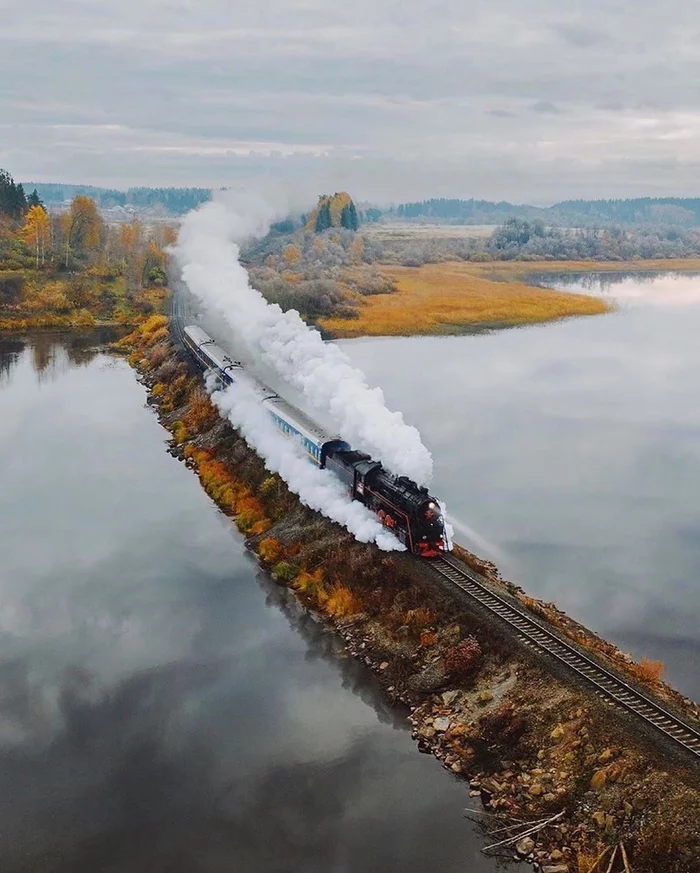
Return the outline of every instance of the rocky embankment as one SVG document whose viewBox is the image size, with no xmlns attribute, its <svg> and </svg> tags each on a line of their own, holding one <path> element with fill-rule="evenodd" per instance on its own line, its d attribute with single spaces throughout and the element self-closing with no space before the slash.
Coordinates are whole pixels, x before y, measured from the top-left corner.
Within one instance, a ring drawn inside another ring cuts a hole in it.
<svg viewBox="0 0 700 873">
<path fill-rule="evenodd" d="M 700 793 L 697 768 L 625 721 L 586 689 L 550 669 L 438 580 L 429 568 L 405 555 L 387 554 L 355 541 L 344 529 L 304 507 L 210 404 L 199 377 L 171 344 L 165 320 L 154 317 L 121 344 L 151 392 L 149 400 L 172 435 L 171 450 L 198 473 L 204 488 L 246 536 L 248 545 L 277 582 L 294 590 L 301 602 L 322 620 L 331 622 L 346 641 L 347 650 L 375 671 L 389 698 L 406 707 L 419 750 L 433 754 L 465 787 L 465 805 L 483 825 L 489 852 L 527 861 L 545 873 L 652 873 L 689 873 L 700 870 Z M 461 550 L 460 558 L 580 645 L 587 645 L 630 677 L 692 717 L 698 708 L 659 681 L 653 670 L 637 664 L 566 617 L 552 605 L 532 600 L 516 587 L 498 582 L 496 568 Z"/>
</svg>

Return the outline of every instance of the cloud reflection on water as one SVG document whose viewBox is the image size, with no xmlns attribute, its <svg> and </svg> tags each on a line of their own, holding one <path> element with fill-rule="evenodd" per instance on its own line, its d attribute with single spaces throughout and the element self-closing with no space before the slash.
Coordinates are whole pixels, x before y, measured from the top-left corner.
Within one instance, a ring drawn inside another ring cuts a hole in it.
<svg viewBox="0 0 700 873">
<path fill-rule="evenodd" d="M 462 520 L 510 556 L 507 574 L 534 594 L 559 603 L 577 618 L 634 653 L 664 659 L 671 681 L 700 700 L 700 677 L 694 666 L 700 656 L 700 551 L 688 532 L 700 531 L 700 409 L 695 401 L 700 393 L 700 277 L 652 277 L 635 291 L 631 277 L 611 284 L 610 294 L 629 288 L 629 298 L 641 301 L 614 314 L 477 336 L 350 341 L 343 346 L 372 382 L 382 384 L 389 403 L 403 410 L 406 420 L 418 426 L 436 461 L 434 490 Z M 683 300 L 685 305 L 654 306 L 645 301 Z M 420 360 L 440 361 L 440 368 L 415 367 Z M 654 638 L 653 653 L 643 648 L 652 628 Z"/>
</svg>

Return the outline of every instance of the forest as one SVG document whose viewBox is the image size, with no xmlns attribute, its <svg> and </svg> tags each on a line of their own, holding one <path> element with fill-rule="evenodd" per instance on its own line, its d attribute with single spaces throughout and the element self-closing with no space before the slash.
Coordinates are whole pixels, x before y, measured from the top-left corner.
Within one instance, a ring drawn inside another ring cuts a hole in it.
<svg viewBox="0 0 700 873">
<path fill-rule="evenodd" d="M 403 203 L 382 212 L 386 217 L 412 221 L 433 221 L 457 224 L 499 224 L 510 218 L 530 220 L 540 220 L 548 225 L 574 227 L 605 226 L 613 224 L 636 226 L 644 225 L 655 226 L 664 225 L 684 227 L 700 227 L 700 198 L 679 198 L 675 197 L 655 198 L 590 200 L 569 200 L 560 202 L 548 207 L 470 199 L 433 198 L 426 201 Z"/>
<path fill-rule="evenodd" d="M 485 262 L 510 260 L 533 261 L 589 261 L 607 262 L 658 259 L 673 259 L 696 258 L 700 253 L 700 227 L 685 228 L 669 225 L 630 226 L 618 225 L 594 226 L 577 228 L 548 225 L 539 219 L 531 220 L 510 217 L 494 228 L 490 234 L 465 234 L 433 233 L 426 227 L 425 233 L 402 234 L 398 232 L 381 236 L 370 234 L 372 245 L 367 248 L 366 259 L 386 264 L 417 267 L 426 264 L 453 261 Z"/>
<path fill-rule="evenodd" d="M 166 247 L 175 240 L 175 229 L 163 224 L 147 226 L 139 222 L 110 226 L 101 218 L 95 200 L 83 194 L 76 194 L 67 210 L 53 213 L 47 209 L 36 189 L 27 195 L 22 184 L 16 183 L 7 171 L 0 170 L 0 329 L 23 329 L 34 326 L 89 325 L 111 323 L 134 324 L 161 310 L 166 293 Z"/>
<path fill-rule="evenodd" d="M 23 187 L 35 189 L 42 201 L 49 206 L 54 205 L 59 206 L 79 195 L 90 197 L 101 208 L 120 207 L 132 207 L 136 210 L 158 208 L 173 215 L 182 215 L 211 198 L 212 190 L 203 188 L 165 188 L 133 187 L 124 191 L 93 186 L 44 183 L 27 183 Z"/>
</svg>

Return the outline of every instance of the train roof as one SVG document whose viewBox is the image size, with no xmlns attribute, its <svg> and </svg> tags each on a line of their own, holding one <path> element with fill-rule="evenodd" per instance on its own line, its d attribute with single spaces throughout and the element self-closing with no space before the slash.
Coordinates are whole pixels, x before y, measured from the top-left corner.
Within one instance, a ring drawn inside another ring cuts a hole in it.
<svg viewBox="0 0 700 873">
<path fill-rule="evenodd" d="M 189 325 L 184 328 L 184 333 L 188 335 L 191 340 L 198 346 L 204 342 L 209 343 L 213 343 L 212 338 L 201 328 L 195 325 Z"/>
<path fill-rule="evenodd" d="M 235 361 L 226 351 L 216 344 L 207 344 L 203 350 L 202 350 L 205 354 L 212 362 L 216 366 L 223 370 L 225 367 L 233 365 L 240 367 L 240 363 Z"/>
<path fill-rule="evenodd" d="M 299 409 L 280 397 L 267 400 L 266 405 L 305 436 L 320 446 L 328 442 L 342 440 L 339 435 L 328 432 Z"/>
<path fill-rule="evenodd" d="M 212 364 L 222 370 L 235 364 L 235 373 L 228 370 L 234 380 L 247 383 L 257 393 L 268 409 L 274 412 L 306 437 L 320 446 L 328 442 L 341 440 L 340 435 L 329 433 L 302 411 L 277 395 L 274 391 L 245 371 L 224 349 L 217 345 L 203 329 L 195 325 L 188 325 L 183 330 L 198 347 L 206 343 L 202 351 Z"/>
</svg>

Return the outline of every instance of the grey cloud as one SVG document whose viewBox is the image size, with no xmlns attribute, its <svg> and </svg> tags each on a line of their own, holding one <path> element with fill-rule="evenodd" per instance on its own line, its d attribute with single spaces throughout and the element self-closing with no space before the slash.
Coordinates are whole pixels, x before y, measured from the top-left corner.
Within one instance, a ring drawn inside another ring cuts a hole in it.
<svg viewBox="0 0 700 873">
<path fill-rule="evenodd" d="M 27 0 L 0 33 L 0 163 L 22 179 L 67 179 L 106 184 L 216 184 L 263 173 L 307 172 L 311 184 L 330 172 L 372 195 L 399 199 L 433 193 L 531 199 L 542 196 L 541 176 L 555 199 L 596 185 L 611 196 L 698 185 L 694 143 L 700 132 L 700 98 L 695 87 L 700 60 L 692 17 L 682 0 L 669 0 L 663 10 L 625 0 L 593 0 L 576 16 L 567 15 L 555 0 L 475 0 L 467 6 L 451 0 L 439 0 L 428 7 L 414 0 L 381 4 L 359 0 L 351 8 L 322 0 L 268 0 L 235 8 L 222 0 L 107 0 L 101 4 Z M 655 167 L 656 176 L 623 168 L 619 177 L 606 172 L 624 156 L 627 168 Z M 657 167 L 676 166 L 677 179 Z"/>
<path fill-rule="evenodd" d="M 532 104 L 529 108 L 532 112 L 558 115 L 561 111 L 555 104 L 547 100 L 541 100 Z"/>
<path fill-rule="evenodd" d="M 607 40 L 607 35 L 601 32 L 588 27 L 574 24 L 555 24 L 552 29 L 566 42 L 574 46 L 581 48 L 587 48 L 601 43 Z"/>
</svg>

